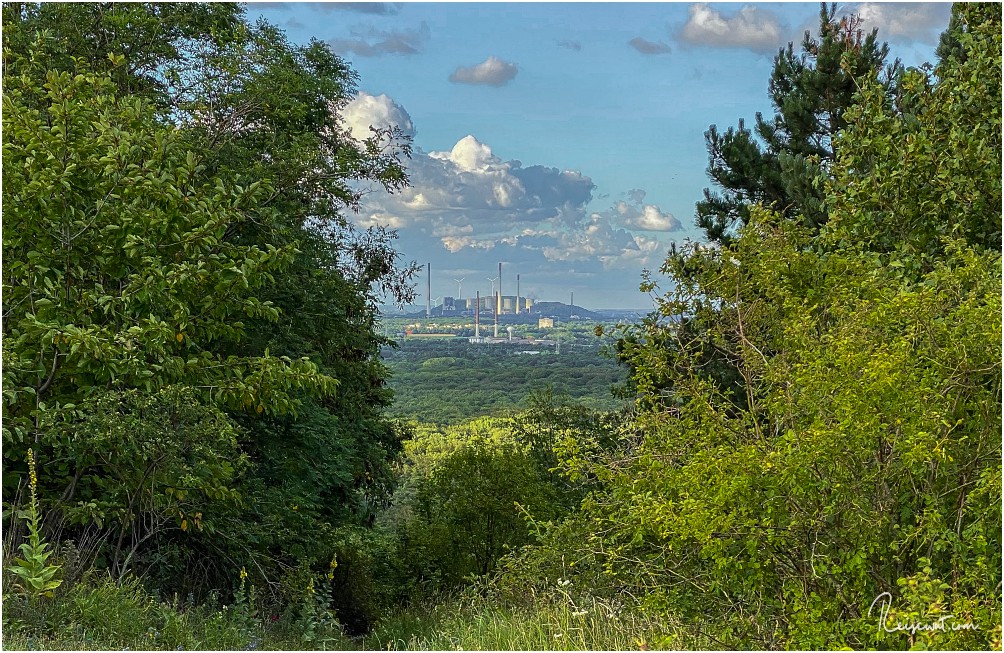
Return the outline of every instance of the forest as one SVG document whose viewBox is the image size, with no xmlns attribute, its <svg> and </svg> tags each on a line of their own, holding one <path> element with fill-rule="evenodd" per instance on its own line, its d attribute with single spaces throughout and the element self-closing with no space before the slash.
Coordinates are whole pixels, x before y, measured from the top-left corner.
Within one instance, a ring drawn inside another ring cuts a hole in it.
<svg viewBox="0 0 1004 653">
<path fill-rule="evenodd" d="M 610 344 L 595 335 L 596 324 L 585 323 L 562 328 L 558 334 L 540 333 L 543 337 L 559 339 L 560 353 L 554 345 L 471 344 L 464 338 L 429 339 L 404 338 L 382 349 L 382 358 L 389 370 L 388 386 L 394 393 L 394 401 L 388 412 L 397 417 L 438 424 L 452 424 L 482 416 L 490 416 L 527 408 L 527 400 L 536 393 L 548 393 L 573 400 L 583 407 L 603 411 L 616 410 L 624 406 L 627 375 L 612 353 Z"/>
<path fill-rule="evenodd" d="M 1001 4 L 955 3 L 932 63 L 909 69 L 892 60 L 880 36 L 823 4 L 814 33 L 778 52 L 767 87 L 774 113 L 706 132 L 709 185 L 694 212 L 706 241 L 675 246 L 661 267 L 638 281 L 656 299 L 646 319 L 595 328 L 610 350 L 531 357 L 545 383 L 527 396 L 508 391 L 481 414 L 451 408 L 445 380 L 486 370 L 479 387 L 495 389 L 524 364 L 511 355 L 409 357 L 380 328 L 378 306 L 389 297 L 407 305 L 417 268 L 396 251 L 393 231 L 352 223 L 367 184 L 397 192 L 408 185 L 409 140 L 379 128 L 364 142 L 352 138 L 339 117 L 360 81 L 352 69 L 320 41 L 296 46 L 273 24 L 249 21 L 243 5 L 223 3 L 10 3 L 3 4 L 2 636 L 4 649 L 276 649 L 559 650 L 919 648 L 1001 650 L 1002 552 Z M 572 371 L 590 379 L 590 401 L 572 394 Z"/>
</svg>

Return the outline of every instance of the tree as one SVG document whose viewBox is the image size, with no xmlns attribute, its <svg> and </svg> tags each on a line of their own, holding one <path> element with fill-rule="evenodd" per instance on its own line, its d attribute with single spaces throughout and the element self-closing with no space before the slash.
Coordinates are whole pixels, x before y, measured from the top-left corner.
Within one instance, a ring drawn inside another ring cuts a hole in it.
<svg viewBox="0 0 1004 653">
<path fill-rule="evenodd" d="M 158 125 L 151 106 L 139 98 L 118 96 L 109 77 L 88 72 L 43 71 L 29 67 L 8 78 L 4 96 L 4 323 L 4 461 L 21 461 L 28 446 L 40 447 L 42 460 L 55 462 L 43 477 L 46 498 L 65 510 L 77 505 L 74 521 L 102 525 L 109 506 L 118 509 L 124 535 L 136 515 L 135 491 L 146 492 L 144 482 L 133 485 L 111 468 L 140 462 L 150 452 L 143 446 L 125 446 L 114 464 L 102 457 L 119 448 L 102 436 L 82 436 L 103 418 L 102 402 L 124 389 L 134 389 L 177 405 L 167 389 L 176 385 L 205 405 L 241 412 L 279 414 L 295 411 L 304 392 L 320 396 L 332 393 L 338 381 L 319 372 L 309 360 L 264 355 L 224 356 L 214 351 L 215 343 L 240 340 L 245 330 L 241 318 L 277 319 L 278 311 L 255 293 L 289 262 L 293 249 L 227 243 L 225 232 L 241 221 L 260 219 L 269 210 L 260 205 L 268 185 L 235 186 L 218 179 L 202 180 L 195 157 L 175 130 Z M 233 432 L 220 427 L 218 446 L 189 454 L 221 472 L 207 482 L 217 487 L 230 476 L 214 459 L 232 455 Z M 96 492 L 112 503 L 99 505 L 89 500 Z M 211 410 L 201 418 L 230 423 Z M 18 475 L 7 474 L 5 483 L 18 482 Z M 190 435 L 179 425 L 179 442 Z M 24 102 L 31 95 L 35 109 Z M 184 475 L 175 467 L 166 473 Z"/>
<path fill-rule="evenodd" d="M 848 124 L 836 137 L 836 155 L 824 186 L 829 219 L 820 229 L 758 207 L 727 247 L 695 247 L 667 260 L 664 270 L 679 283 L 658 302 L 653 331 L 625 344 L 641 399 L 637 427 L 645 437 L 610 462 L 572 455 L 565 468 L 591 470 L 603 485 L 586 500 L 575 532 L 588 531 L 578 555 L 617 579 L 625 592 L 644 593 L 643 606 L 686 618 L 726 647 L 1000 647 L 1001 417 L 1000 89 L 1001 8 L 967 4 L 956 8 L 954 46 L 936 67 L 933 85 L 919 70 L 906 73 L 894 98 L 876 75 L 860 79 L 860 101 L 842 115 Z M 910 633 L 879 629 L 869 603 L 884 591 L 894 598 L 887 626 L 952 618 L 961 628 Z M 725 386 L 705 369 L 709 347 L 720 353 L 742 381 L 735 389 Z"/>
<path fill-rule="evenodd" d="M 994 252 L 1001 249 L 1001 89 L 996 73 L 1001 42 L 1001 10 L 997 4 L 959 4 L 953 7 L 953 20 L 938 50 L 944 56 L 934 69 L 934 82 L 921 70 L 910 71 L 902 80 L 900 96 L 893 105 L 876 82 L 864 83 L 859 105 L 847 112 L 848 127 L 841 136 L 837 172 L 828 183 L 833 198 L 832 207 L 841 216 L 827 242 L 852 243 L 912 267 L 914 273 L 926 271 L 944 254 L 947 239 L 961 237 L 971 244 Z"/>
<path fill-rule="evenodd" d="M 722 192 L 705 189 L 705 199 L 697 203 L 696 222 L 711 242 L 729 243 L 736 228 L 747 223 L 751 206 L 761 205 L 772 209 L 787 219 L 793 219 L 818 229 L 827 220 L 823 200 L 822 180 L 836 156 L 835 136 L 845 125 L 844 112 L 853 105 L 857 79 L 882 71 L 884 90 L 893 92 L 900 69 L 898 60 L 883 72 L 889 46 L 877 42 L 877 30 L 862 38 L 860 19 L 852 15 L 836 19 L 836 6 L 822 4 L 818 41 L 806 33 L 798 56 L 791 43 L 776 56 L 768 91 L 776 114 L 770 120 L 757 113 L 755 127 L 751 131 L 741 119 L 738 126 L 721 133 L 713 124 L 705 134 L 709 155 L 708 175 Z"/>
<path fill-rule="evenodd" d="M 176 307 L 190 318 L 184 334 L 169 320 L 108 345 L 115 355 L 130 360 L 130 377 L 115 369 L 118 383 L 154 393 L 196 369 L 161 364 L 158 358 L 192 346 L 211 379 L 198 382 L 241 428 L 238 444 L 251 465 L 233 485 L 253 502 L 214 513 L 226 522 L 210 536 L 190 537 L 176 553 L 182 569 L 156 565 L 168 580 L 205 588 L 205 579 L 184 572 L 185 563 L 204 568 L 204 562 L 272 555 L 284 565 L 303 559 L 325 565 L 324 535 L 343 521 L 367 522 L 389 479 L 389 458 L 399 445 L 397 430 L 381 413 L 389 398 L 378 353 L 383 340 L 373 332 L 378 297 L 408 297 L 410 271 L 392 246 L 393 234 L 379 229 L 360 231 L 344 215 L 355 208 L 368 182 L 393 190 L 407 183 L 402 162 L 409 152 L 408 141 L 385 130 L 362 142 L 351 139 L 337 117 L 354 93 L 355 73 L 318 41 L 299 48 L 268 23 L 247 24 L 241 5 L 91 3 L 74 5 L 4 5 L 4 76 L 22 80 L 17 108 L 47 112 L 54 103 L 41 88 L 46 73 L 76 75 L 83 60 L 101 81 L 103 98 L 144 107 L 142 124 L 129 124 L 127 143 L 141 148 L 122 163 L 121 182 L 143 179 L 129 189 L 159 190 L 158 183 L 188 184 L 193 190 L 177 198 L 199 205 L 174 222 L 172 197 L 128 195 L 130 212 L 100 213 L 107 231 L 87 242 L 109 262 L 124 253 L 144 261 L 139 271 L 123 263 L 121 274 L 145 274 L 158 290 L 144 299 L 156 315 Z M 122 126 L 111 119 L 109 134 L 91 134 L 78 163 L 63 175 L 76 193 L 109 191 L 113 182 L 87 167 Z M 5 254 L 11 262 L 28 255 L 32 230 L 8 244 L 5 230 Z M 172 263 L 193 275 L 188 285 L 155 285 Z M 64 303 L 67 321 L 88 312 L 90 295 L 72 295 Z M 65 196 L 85 209 L 106 202 L 100 195 Z M 44 175 L 32 187 L 43 204 L 53 197 Z M 85 366 L 101 361 L 94 347 L 75 350 Z M 106 378 L 74 377 L 73 382 L 86 391 Z M 156 212 L 160 232 L 146 233 L 146 214 Z M 155 146 L 161 142 L 184 154 L 182 164 Z M 69 220 L 74 204 L 60 205 L 54 221 Z M 192 332 L 194 316 L 212 322 L 205 333 Z M 169 341 L 156 356 L 143 349 L 165 338 Z M 291 519 L 289 505 L 305 505 L 304 516 Z M 184 230 L 201 221 L 205 227 L 186 240 Z M 59 243 L 42 233 L 42 244 L 61 252 Z M 217 273 L 234 285 L 215 287 L 211 282 Z M 108 332 L 124 327 L 108 317 Z M 298 484 L 287 484 L 288 472 L 297 472 Z M 125 227 L 114 222 L 122 216 L 133 216 Z M 10 369 L 29 365 L 18 357 Z M 144 259 L 147 245 L 157 253 Z"/>
</svg>

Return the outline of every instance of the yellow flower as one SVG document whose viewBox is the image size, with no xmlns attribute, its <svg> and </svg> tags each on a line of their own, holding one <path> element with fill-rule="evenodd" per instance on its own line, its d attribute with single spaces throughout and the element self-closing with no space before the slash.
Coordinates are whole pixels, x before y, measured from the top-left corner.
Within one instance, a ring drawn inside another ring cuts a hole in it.
<svg viewBox="0 0 1004 653">
<path fill-rule="evenodd" d="M 242 581 L 248 577 L 248 575 L 245 568 L 243 567 L 242 566 L 240 573 L 240 578 Z"/>
</svg>

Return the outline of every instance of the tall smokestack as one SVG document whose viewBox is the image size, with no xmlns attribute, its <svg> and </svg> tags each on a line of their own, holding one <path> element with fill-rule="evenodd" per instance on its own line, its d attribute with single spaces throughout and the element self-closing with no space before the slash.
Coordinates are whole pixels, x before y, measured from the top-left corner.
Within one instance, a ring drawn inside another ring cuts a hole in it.
<svg viewBox="0 0 1004 653">
<path fill-rule="evenodd" d="M 502 262 L 498 262 L 498 279 L 499 283 L 498 290 L 498 294 L 496 297 L 496 314 L 501 313 L 502 289 Z"/>
<path fill-rule="evenodd" d="M 517 274 L 517 281 L 516 302 L 516 306 L 515 311 L 518 316 L 520 312 L 520 276 L 521 275 Z"/>
<path fill-rule="evenodd" d="M 496 309 L 494 317 L 494 332 L 493 337 L 497 339 L 498 337 L 498 321 L 499 313 Z M 500 295 L 497 291 L 496 296 L 496 304 L 498 308 L 500 300 Z M 500 268 L 501 270 L 501 263 Z"/>
<path fill-rule="evenodd" d="M 426 317 L 429 318 L 431 317 L 431 263 L 427 263 L 427 304 Z"/>
<path fill-rule="evenodd" d="M 480 334 L 479 330 L 480 324 L 480 291 L 477 291 L 476 296 L 475 326 L 475 338 L 480 338 Z"/>
</svg>

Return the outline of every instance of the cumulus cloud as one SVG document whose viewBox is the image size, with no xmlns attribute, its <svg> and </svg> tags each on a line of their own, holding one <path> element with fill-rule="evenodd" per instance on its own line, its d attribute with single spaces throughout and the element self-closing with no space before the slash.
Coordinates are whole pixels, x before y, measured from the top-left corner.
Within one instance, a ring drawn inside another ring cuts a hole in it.
<svg viewBox="0 0 1004 653">
<path fill-rule="evenodd" d="M 561 40 L 556 43 L 561 47 L 563 47 L 575 51 L 581 51 L 582 47 L 581 42 L 576 40 Z"/>
<path fill-rule="evenodd" d="M 405 137 L 414 137 L 415 129 L 411 117 L 403 107 L 384 94 L 376 96 L 363 92 L 359 92 L 354 99 L 349 102 L 341 112 L 342 120 L 344 126 L 352 137 L 360 141 L 373 137 L 373 128 L 378 129 L 397 128 Z"/>
<path fill-rule="evenodd" d="M 658 264 L 665 250 L 658 239 L 634 232 L 670 231 L 680 228 L 672 214 L 662 212 L 658 206 L 641 204 L 645 191 L 631 190 L 632 202 L 621 202 L 604 213 L 588 213 L 586 207 L 593 198 L 593 180 L 579 172 L 540 165 L 523 166 L 519 161 L 503 161 L 486 145 L 470 134 L 461 139 L 448 151 L 416 152 L 409 167 L 411 186 L 394 195 L 378 190 L 366 196 L 363 213 L 356 220 L 365 227 L 380 224 L 397 228 L 415 238 L 420 233 L 426 243 L 435 242 L 444 250 L 476 265 L 486 250 L 507 258 L 535 256 L 537 261 L 576 262 L 598 261 L 599 270 Z"/>
<path fill-rule="evenodd" d="M 513 79 L 518 74 L 518 67 L 514 64 L 502 60 L 494 56 L 489 56 L 485 61 L 470 67 L 460 66 L 448 77 L 450 82 L 477 85 L 489 85 L 497 87 L 503 86 Z"/>
<path fill-rule="evenodd" d="M 389 54 L 411 55 L 420 53 L 430 36 L 430 29 L 426 23 L 422 22 L 419 28 L 400 30 L 381 30 L 374 28 L 353 28 L 350 32 L 350 38 L 339 38 L 331 39 L 326 43 L 335 53 L 344 54 L 349 52 L 368 57 Z"/>
<path fill-rule="evenodd" d="M 662 211 L 658 205 L 644 203 L 645 191 L 638 189 L 632 189 L 626 193 L 630 201 L 619 201 L 606 211 L 594 213 L 592 217 L 596 220 L 604 220 L 616 227 L 636 231 L 667 232 L 682 230 L 682 226 L 672 213 Z"/>
<path fill-rule="evenodd" d="M 634 49 L 643 54 L 649 55 L 658 54 L 667 54 L 672 52 L 671 48 L 667 43 L 649 41 L 640 37 L 635 37 L 628 42 Z"/>
<path fill-rule="evenodd" d="M 681 224 L 672 213 L 661 211 L 658 205 L 643 205 L 640 209 L 620 201 L 617 206 L 617 210 L 622 218 L 625 226 L 634 229 L 646 231 L 676 231 L 682 228 Z"/>
<path fill-rule="evenodd" d="M 466 135 L 449 148 L 430 152 L 417 147 L 408 163 L 409 187 L 390 194 L 377 184 L 364 186 L 360 212 L 352 218 L 361 227 L 382 226 L 398 230 L 399 248 L 406 257 L 432 261 L 434 287 L 453 278 L 468 277 L 463 289 L 472 296 L 477 289 L 489 293 L 489 284 L 476 280 L 495 269 L 497 261 L 504 261 L 508 271 L 522 273 L 524 294 L 538 293 L 551 300 L 573 288 L 577 297 L 604 296 L 609 306 L 626 305 L 616 298 L 635 294 L 642 267 L 657 268 L 666 256 L 666 234 L 680 228 L 677 219 L 651 202 L 645 204 L 646 192 L 632 188 L 605 211 L 591 211 L 595 187 L 591 178 L 579 171 L 504 159 L 473 135 Z M 388 96 L 361 93 L 343 110 L 342 127 L 356 137 L 367 136 L 370 127 L 396 126 L 409 135 L 416 131 L 408 112 Z M 512 292 L 513 276 L 507 276 L 507 292 Z"/>
<path fill-rule="evenodd" d="M 728 17 L 704 3 L 696 3 L 690 6 L 688 20 L 681 30 L 679 36 L 682 41 L 695 45 L 724 48 L 738 48 L 747 49 L 760 53 L 771 52 L 783 43 L 785 29 L 773 13 L 752 5 L 743 6 L 735 15 Z"/>
<path fill-rule="evenodd" d="M 862 19 L 862 26 L 866 33 L 878 27 L 880 39 L 903 43 L 918 42 L 929 44 L 937 43 L 941 32 L 948 26 L 952 6 L 948 3 L 881 3 L 867 2 L 849 7 L 848 11 L 855 13 Z"/>
</svg>

